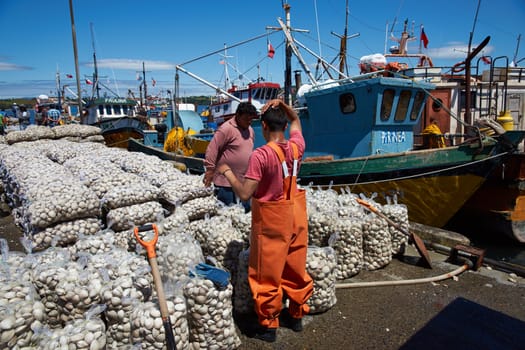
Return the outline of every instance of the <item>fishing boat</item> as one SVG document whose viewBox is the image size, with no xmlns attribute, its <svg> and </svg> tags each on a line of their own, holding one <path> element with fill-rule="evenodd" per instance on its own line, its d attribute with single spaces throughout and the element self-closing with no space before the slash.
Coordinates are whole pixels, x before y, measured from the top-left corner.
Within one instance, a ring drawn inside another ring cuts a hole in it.
<svg viewBox="0 0 525 350">
<path fill-rule="evenodd" d="M 139 139 L 143 138 L 144 130 L 150 129 L 146 116 L 140 115 L 137 111 L 137 102 L 132 99 L 117 97 L 106 97 L 104 98 L 95 98 L 88 100 L 85 109 L 84 121 L 88 124 L 100 127 L 106 144 L 111 147 L 127 148 L 127 143 L 130 138 L 134 138 Z"/>
<path fill-rule="evenodd" d="M 339 79 L 326 81 L 316 81 L 298 50 L 297 43 L 290 34 L 290 27 L 278 19 L 289 46 L 311 82 L 300 87 L 295 105 L 300 117 L 307 147 L 297 181 L 302 185 L 311 185 L 321 188 L 347 188 L 351 191 L 373 197 L 380 202 L 387 202 L 389 197 L 396 195 L 400 203 L 407 205 L 410 221 L 442 228 L 450 219 L 480 187 L 505 156 L 513 153 L 525 136 L 525 132 L 512 130 L 497 134 L 488 135 L 472 124 L 467 124 L 453 144 L 443 148 L 423 149 L 417 140 L 425 121 L 429 121 L 435 104 L 444 109 L 444 104 L 430 94 L 436 90 L 436 85 L 427 78 L 419 77 L 429 69 L 420 72 L 391 64 L 350 78 L 338 70 Z M 256 147 L 264 143 L 259 120 L 253 120 Z M 195 171 L 203 171 L 202 161 L 198 163 L 198 157 L 189 157 L 188 161 L 197 166 L 189 167 Z M 170 155 L 160 152 L 159 157 L 166 159 Z M 135 143 L 134 150 L 140 149 L 140 143 Z M 315 57 L 329 66 L 321 57 Z M 472 58 L 478 53 L 473 51 Z"/>
<path fill-rule="evenodd" d="M 97 59 L 94 41 L 93 24 L 90 25 L 91 30 L 93 53 L 93 62 L 94 70 L 91 79 L 85 78 L 86 83 L 92 87 L 91 97 L 87 98 L 81 118 L 81 123 L 96 126 L 101 128 L 104 139 L 107 146 L 114 147 L 127 148 L 129 138 L 143 138 L 143 131 L 150 128 L 147 118 L 147 113 L 143 102 L 140 107 L 135 99 L 121 96 L 101 81 L 98 71 Z M 145 68 L 143 62 L 143 80 L 141 84 L 144 88 L 146 99 L 147 97 L 145 75 Z M 104 89 L 104 93 L 100 94 L 102 89 Z"/>
<path fill-rule="evenodd" d="M 303 185 L 313 184 L 317 186 L 348 188 L 354 193 L 379 194 L 378 201 L 397 194 L 400 202 L 409 207 L 409 218 L 413 221 L 442 228 L 448 221 L 479 188 L 494 168 L 500 164 L 503 157 L 513 151 L 516 144 L 523 139 L 524 133 L 520 131 L 508 131 L 502 135 L 473 137 L 458 145 L 444 148 L 414 150 L 414 127 L 420 123 L 427 99 L 425 91 L 434 89 L 433 84 L 401 78 L 378 76 L 374 73 L 318 85 L 304 95 L 305 105 L 299 108 L 307 150 L 299 175 L 299 182 Z M 137 150 L 186 163 L 191 171 L 197 172 L 205 170 L 201 158 L 176 156 L 152 147 L 148 150 L 140 147 L 144 145 L 134 140 L 130 145 L 130 150 Z M 262 141 L 260 123 L 256 120 L 253 124 L 258 144 Z"/>
</svg>

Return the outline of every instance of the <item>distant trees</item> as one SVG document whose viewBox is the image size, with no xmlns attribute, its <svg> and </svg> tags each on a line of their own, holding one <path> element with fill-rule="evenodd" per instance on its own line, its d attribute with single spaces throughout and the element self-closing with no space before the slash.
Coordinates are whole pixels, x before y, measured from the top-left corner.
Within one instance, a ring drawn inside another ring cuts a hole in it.
<svg viewBox="0 0 525 350">
<path fill-rule="evenodd" d="M 30 109 L 36 104 L 36 99 L 34 98 L 12 98 L 10 99 L 0 99 L 0 110 L 6 110 L 11 109 L 12 105 L 15 103 L 20 106 L 23 105 Z"/>
</svg>

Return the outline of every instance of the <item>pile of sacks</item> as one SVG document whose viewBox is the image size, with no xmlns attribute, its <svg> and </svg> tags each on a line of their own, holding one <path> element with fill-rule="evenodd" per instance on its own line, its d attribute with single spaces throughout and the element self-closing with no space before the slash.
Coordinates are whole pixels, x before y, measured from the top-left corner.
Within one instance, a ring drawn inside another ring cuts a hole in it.
<svg viewBox="0 0 525 350">
<path fill-rule="evenodd" d="M 91 348 L 116 348 L 138 346 L 145 349 L 163 348 L 165 337 L 156 294 L 145 252 L 133 236 L 133 227 L 155 222 L 159 229 L 157 257 L 167 299 L 170 318 L 178 349 L 237 348 L 240 344 L 232 314 L 253 312 L 253 303 L 247 277 L 251 215 L 240 205 L 226 207 L 217 200 L 211 188 L 204 187 L 201 176 L 184 173 L 156 157 L 105 146 L 98 142 L 74 142 L 63 139 L 39 139 L 31 142 L 22 141 L 0 147 L 0 172 L 3 196 L 24 236 L 25 253 L 9 252 L 3 243 L 0 277 L 3 287 L 0 291 L 0 318 L 8 320 L 0 328 L 0 345 L 12 348 L 52 348 L 62 341 L 79 350 L 92 343 Z M 314 280 L 314 293 L 308 302 L 313 314 L 327 311 L 336 303 L 335 286 L 337 281 L 350 278 L 363 269 L 374 270 L 387 265 L 394 255 L 403 249 L 407 237 L 388 227 L 386 221 L 365 211 L 356 201 L 356 194 L 308 188 L 309 242 L 307 269 Z M 409 223 L 406 208 L 395 203 L 383 206 L 373 203 L 407 229 Z M 204 263 L 211 264 L 230 275 L 225 284 L 218 285 L 198 268 Z M 97 337 L 97 343 L 89 342 Z"/>
</svg>

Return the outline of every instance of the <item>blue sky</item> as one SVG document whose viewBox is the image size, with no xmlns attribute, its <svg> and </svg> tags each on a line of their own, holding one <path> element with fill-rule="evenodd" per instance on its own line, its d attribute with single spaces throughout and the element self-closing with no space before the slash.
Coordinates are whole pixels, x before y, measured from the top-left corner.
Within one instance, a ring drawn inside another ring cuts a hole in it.
<svg viewBox="0 0 525 350">
<path fill-rule="evenodd" d="M 93 52 L 96 51 L 100 80 L 123 96 L 131 88 L 138 97 L 140 82 L 135 79 L 144 61 L 148 94 L 163 95 L 174 86 L 175 65 L 186 62 L 260 35 L 261 39 L 229 49 L 227 61 L 230 79 L 240 83 L 239 76 L 254 80 L 259 76 L 283 84 L 284 58 L 284 38 L 281 32 L 270 33 L 267 26 L 278 27 L 277 17 L 285 19 L 281 0 L 251 1 L 225 0 L 221 1 L 149 0 L 73 0 L 80 73 L 84 95 L 92 92 L 84 79 L 93 73 Z M 490 34 L 491 39 L 482 54 L 494 56 L 508 56 L 511 61 L 516 51 L 519 34 L 525 35 L 525 0 L 481 0 L 477 22 L 474 22 L 478 0 L 444 0 L 438 1 L 400 0 L 353 1 L 349 0 L 348 34 L 360 33 L 358 37 L 348 40 L 348 65 L 351 75 L 357 74 L 359 58 L 366 55 L 385 52 L 385 48 L 396 44 L 388 39 L 385 46 L 386 32 L 395 22 L 394 35 L 400 35 L 405 19 L 415 27 L 414 34 L 418 39 L 409 43 L 408 52 L 418 53 L 419 46 L 420 24 L 424 26 L 429 41 L 428 50 L 422 50 L 431 56 L 435 65 L 450 66 L 465 59 L 470 34 L 474 29 L 472 41 L 474 47 Z M 41 94 L 56 94 L 55 77 L 58 69 L 63 84 L 76 91 L 76 79 L 67 79 L 66 74 L 75 74 L 72 34 L 68 0 L 0 0 L 0 14 L 2 50 L 0 54 L 0 98 L 23 97 L 35 97 Z M 288 0 L 291 10 L 291 23 L 293 28 L 308 29 L 308 33 L 293 34 L 299 41 L 331 62 L 336 57 L 340 40 L 330 32 L 343 34 L 345 23 L 345 0 Z M 222 57 L 217 53 L 183 66 L 187 70 L 216 85 L 224 85 L 224 65 L 220 64 Z M 180 96 L 213 95 L 215 91 L 187 75 L 180 74 Z M 303 49 L 301 52 L 313 72 L 318 60 Z M 267 58 L 267 39 L 277 51 L 273 59 Z M 525 58 L 525 37 L 521 44 L 517 56 L 518 60 Z M 302 69 L 294 59 L 292 69 Z M 152 79 L 156 79 L 156 86 L 152 87 Z"/>
</svg>

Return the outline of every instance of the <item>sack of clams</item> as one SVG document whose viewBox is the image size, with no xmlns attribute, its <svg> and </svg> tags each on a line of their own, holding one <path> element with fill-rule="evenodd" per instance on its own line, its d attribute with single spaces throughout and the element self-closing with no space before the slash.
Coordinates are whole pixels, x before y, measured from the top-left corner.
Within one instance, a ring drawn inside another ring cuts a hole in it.
<svg viewBox="0 0 525 350">
<path fill-rule="evenodd" d="M 184 295 L 186 299 L 188 308 L 188 317 L 190 333 L 190 341 L 192 349 L 236 349 L 241 345 L 241 341 L 236 332 L 233 316 L 232 303 L 232 297 L 233 289 L 231 283 L 223 290 L 217 288 L 212 281 L 198 277 L 194 277 L 187 282 L 183 287 Z"/>
<path fill-rule="evenodd" d="M 104 305 L 96 305 L 88 311 L 83 319 L 76 319 L 69 322 L 62 328 L 52 330 L 46 329 L 42 329 L 37 337 L 39 340 L 38 345 L 38 349 L 44 350 L 48 350 L 65 349 L 63 348 L 74 350 L 102 350 L 106 349 L 106 328 L 104 322 L 99 316 L 103 311 L 105 307 Z"/>
<path fill-rule="evenodd" d="M 336 278 L 337 258 L 335 250 L 331 247 L 321 247 L 309 246 L 307 253 L 307 272 L 312 277 L 314 284 L 313 294 L 306 303 L 310 306 L 310 314 L 322 313 L 328 310 L 335 305 L 337 301 L 336 292 Z"/>
<path fill-rule="evenodd" d="M 166 335 L 157 298 L 153 300 L 135 304 L 130 315 L 131 325 L 131 340 L 133 344 L 140 344 L 139 349 L 149 350 L 157 349 L 161 350 L 166 349 Z M 180 293 L 174 296 L 166 293 L 166 301 L 169 319 L 175 339 L 176 349 L 179 350 L 189 349 L 189 332 L 187 318 L 187 311 L 185 299 Z"/>
<path fill-rule="evenodd" d="M 393 204 L 390 199 L 391 198 L 387 198 L 387 204 L 382 207 L 382 212 L 394 222 L 398 224 L 405 232 L 409 231 L 408 209 L 406 205 L 400 204 L 397 203 L 397 197 L 394 197 Z M 408 236 L 395 227 L 389 225 L 389 230 L 391 235 L 392 253 L 394 255 L 403 253 L 408 242 Z"/>
</svg>

